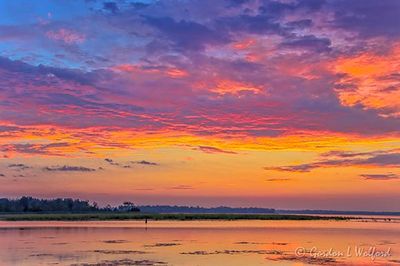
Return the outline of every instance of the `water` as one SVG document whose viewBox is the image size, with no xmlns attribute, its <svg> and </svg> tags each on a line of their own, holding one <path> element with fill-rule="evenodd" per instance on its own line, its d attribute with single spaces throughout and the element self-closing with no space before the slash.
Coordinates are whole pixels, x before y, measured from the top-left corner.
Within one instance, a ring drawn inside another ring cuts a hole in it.
<svg viewBox="0 0 400 266">
<path fill-rule="evenodd" d="M 0 265 L 74 265 L 78 266 L 105 265 L 257 265 L 383 265 L 400 265 L 400 223 L 394 222 L 324 221 L 191 221 L 187 222 L 171 221 L 150 222 L 146 225 L 141 221 L 102 222 L 0 222 Z M 367 252 L 369 248 L 375 248 L 375 252 L 364 254 L 356 254 L 363 249 Z M 381 256 L 372 259 L 368 254 L 377 254 Z"/>
</svg>

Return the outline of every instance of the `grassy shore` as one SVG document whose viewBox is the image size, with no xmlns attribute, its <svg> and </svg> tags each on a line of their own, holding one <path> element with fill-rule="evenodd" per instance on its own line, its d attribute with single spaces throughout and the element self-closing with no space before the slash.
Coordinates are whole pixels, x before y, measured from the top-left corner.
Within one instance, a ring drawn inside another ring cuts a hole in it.
<svg viewBox="0 0 400 266">
<path fill-rule="evenodd" d="M 300 215 L 290 215 L 268 214 L 159 214 L 153 213 L 149 214 L 143 213 L 64 213 L 60 214 L 38 213 L 33 214 L 0 214 L 0 220 L 7 221 L 95 221 L 118 220 L 146 220 L 144 219 L 153 220 L 177 220 L 181 221 L 200 220 L 345 220 L 350 219 L 345 217 Z"/>
</svg>

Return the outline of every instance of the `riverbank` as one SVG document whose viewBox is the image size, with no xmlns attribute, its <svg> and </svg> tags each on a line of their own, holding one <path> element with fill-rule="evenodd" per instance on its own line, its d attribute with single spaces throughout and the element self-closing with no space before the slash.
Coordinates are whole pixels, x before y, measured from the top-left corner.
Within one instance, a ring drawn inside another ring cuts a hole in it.
<svg viewBox="0 0 400 266">
<path fill-rule="evenodd" d="M 268 214 L 180 214 L 169 214 L 147 213 L 61 213 L 63 214 L 58 213 L 54 214 L 50 213 L 31 213 L 27 214 L 0 214 L 0 220 L 7 221 L 88 221 L 126 220 L 177 220 L 181 221 L 200 220 L 347 220 L 352 219 L 349 217 L 327 216 L 301 215 L 290 215 Z"/>
</svg>

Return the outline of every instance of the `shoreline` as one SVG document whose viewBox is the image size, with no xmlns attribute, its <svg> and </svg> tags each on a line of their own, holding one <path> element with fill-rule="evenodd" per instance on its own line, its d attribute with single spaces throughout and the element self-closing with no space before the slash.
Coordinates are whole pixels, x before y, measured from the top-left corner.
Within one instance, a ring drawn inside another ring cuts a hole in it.
<svg viewBox="0 0 400 266">
<path fill-rule="evenodd" d="M 223 230 L 227 229 L 246 230 L 278 230 L 282 229 L 287 230 L 313 230 L 317 229 L 336 230 L 347 230 L 349 227 L 361 229 L 386 230 L 391 230 L 398 232 L 399 226 L 399 222 L 386 222 L 378 221 L 353 219 L 355 220 L 185 220 L 150 220 L 147 224 L 142 220 L 105 220 L 67 221 L 56 220 L 48 221 L 43 220 L 41 221 L 8 221 L 0 220 L 0 232 L 4 232 L 8 230 L 37 230 L 60 229 L 76 230 L 97 229 L 103 230 L 104 229 L 123 230 L 127 229 L 132 230 L 151 230 L 174 229 L 181 230 L 208 229 Z"/>
<path fill-rule="evenodd" d="M 151 213 L 53 213 L 40 213 L 18 214 L 0 214 L 0 221 L 9 221 L 7 222 L 16 221 L 117 221 L 121 220 L 130 221 L 128 220 L 137 221 L 163 221 L 198 221 L 217 220 L 224 221 L 247 220 L 273 220 L 305 221 L 320 220 L 333 220 L 342 221 L 356 219 L 355 217 L 327 216 L 303 215 L 270 214 L 185 214 L 181 213 L 173 214 Z"/>
</svg>

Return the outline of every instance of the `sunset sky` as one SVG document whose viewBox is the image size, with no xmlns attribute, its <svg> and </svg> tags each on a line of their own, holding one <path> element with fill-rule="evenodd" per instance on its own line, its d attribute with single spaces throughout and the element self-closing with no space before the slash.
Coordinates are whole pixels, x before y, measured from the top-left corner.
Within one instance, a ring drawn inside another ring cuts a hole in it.
<svg viewBox="0 0 400 266">
<path fill-rule="evenodd" d="M 5 1 L 0 1 L 0 197 L 16 197 L 27 195 L 38 197 L 77 197 L 105 204 L 129 200 L 139 204 L 165 204 L 215 206 L 253 206 L 292 209 L 315 209 L 400 211 L 400 1 L 396 0 L 311 0 L 251 1 L 244 0 L 94 1 Z"/>
</svg>

